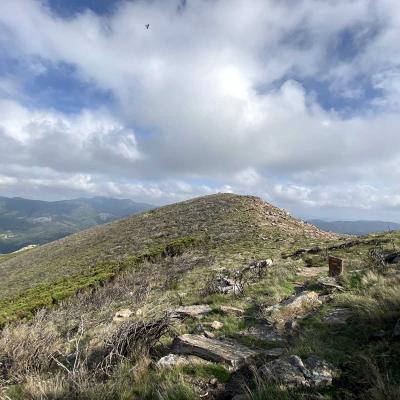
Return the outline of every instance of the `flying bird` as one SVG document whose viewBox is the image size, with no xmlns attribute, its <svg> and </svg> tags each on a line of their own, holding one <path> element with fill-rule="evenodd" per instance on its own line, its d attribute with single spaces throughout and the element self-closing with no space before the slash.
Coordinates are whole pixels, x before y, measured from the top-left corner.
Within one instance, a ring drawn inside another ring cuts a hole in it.
<svg viewBox="0 0 400 400">
<path fill-rule="evenodd" d="M 147 24 L 145 25 L 146 29 L 149 29 L 150 24 Z"/>
</svg>

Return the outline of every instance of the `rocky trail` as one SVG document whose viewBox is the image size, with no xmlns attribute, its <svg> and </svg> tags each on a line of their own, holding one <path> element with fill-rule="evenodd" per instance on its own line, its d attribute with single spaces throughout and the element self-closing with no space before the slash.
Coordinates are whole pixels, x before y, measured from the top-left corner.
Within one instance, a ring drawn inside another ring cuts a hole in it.
<svg viewBox="0 0 400 400">
<path fill-rule="evenodd" d="M 183 365 L 195 365 L 201 362 L 221 364 L 231 371 L 231 376 L 228 382 L 224 384 L 217 383 L 213 380 L 204 383 L 199 397 L 206 399 L 245 399 L 245 388 L 256 375 L 290 388 L 323 388 L 332 384 L 332 379 L 339 373 L 337 368 L 319 357 L 311 356 L 303 360 L 297 354 L 290 354 L 290 347 L 296 340 L 300 330 L 299 320 L 318 312 L 323 304 L 330 301 L 330 293 L 341 289 L 335 278 L 327 277 L 328 267 L 303 267 L 297 271 L 297 276 L 302 278 L 302 282 L 294 282 L 295 294 L 263 310 L 263 316 L 251 321 L 251 324 L 239 332 L 235 338 L 220 335 L 219 332 L 224 324 L 217 319 L 218 315 L 230 314 L 243 318 L 246 313 L 244 309 L 226 305 L 214 309 L 207 304 L 201 304 L 179 307 L 171 311 L 171 316 L 180 324 L 185 324 L 189 319 L 197 323 L 194 333 L 186 333 L 175 338 L 168 354 L 160 359 L 156 365 L 160 368 L 172 368 Z M 339 308 L 330 311 L 324 318 L 325 324 L 342 325 L 352 316 L 349 310 Z M 218 282 L 222 287 L 223 292 L 236 292 L 237 281 L 219 278 Z M 268 260 L 261 264 L 253 263 L 252 269 L 270 267 L 273 262 Z M 307 290 L 308 283 L 319 281 L 320 291 Z M 211 323 L 202 321 L 208 317 L 216 317 Z M 249 346 L 243 343 L 257 343 L 258 345 Z"/>
</svg>

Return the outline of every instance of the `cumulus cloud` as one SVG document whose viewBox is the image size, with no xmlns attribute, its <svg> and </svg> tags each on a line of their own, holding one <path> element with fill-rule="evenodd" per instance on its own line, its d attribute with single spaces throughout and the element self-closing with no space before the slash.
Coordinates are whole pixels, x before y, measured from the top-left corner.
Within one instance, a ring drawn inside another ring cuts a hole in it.
<svg viewBox="0 0 400 400">
<path fill-rule="evenodd" d="M 8 149 L 0 161 L 1 173 L 9 180 L 8 190 L 30 187 L 37 193 L 80 193 L 126 196 L 162 203 L 220 190 L 251 192 L 303 213 L 318 208 L 346 208 L 379 210 L 389 206 L 394 209 L 399 195 L 400 137 L 396 131 L 399 124 L 400 89 L 399 56 L 400 13 L 396 0 L 339 0 L 334 2 L 257 0 L 187 1 L 184 7 L 180 1 L 121 1 L 112 14 L 100 15 L 88 11 L 62 19 L 45 1 L 23 0 L 3 0 L 0 4 L 0 45 L 11 58 L 24 61 L 31 76 L 46 75 L 47 67 L 61 64 L 72 66 L 71 78 L 91 87 L 112 93 L 114 104 L 90 109 L 85 108 L 72 115 L 60 109 L 45 109 L 27 104 L 20 72 L 0 78 L 0 147 Z M 40 179 L 32 177 L 34 168 L 42 170 Z M 144 28 L 144 23 L 150 23 L 150 30 Z"/>
</svg>

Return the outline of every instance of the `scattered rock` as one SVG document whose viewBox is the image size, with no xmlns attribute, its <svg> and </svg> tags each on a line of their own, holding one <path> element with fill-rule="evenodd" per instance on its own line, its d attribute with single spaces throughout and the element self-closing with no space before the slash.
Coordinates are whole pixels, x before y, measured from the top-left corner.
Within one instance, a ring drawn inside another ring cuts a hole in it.
<svg viewBox="0 0 400 400">
<path fill-rule="evenodd" d="M 183 355 L 179 355 L 170 353 L 166 356 L 160 358 L 156 364 L 159 368 L 173 368 L 177 366 L 187 365 L 194 364 L 206 364 L 209 362 L 199 357 L 198 357 L 190 355 L 189 356 Z"/>
<path fill-rule="evenodd" d="M 323 295 L 319 296 L 319 300 L 324 304 L 331 302 L 333 300 L 333 296 L 330 294 L 326 295 Z"/>
<path fill-rule="evenodd" d="M 211 326 L 211 328 L 215 330 L 219 330 L 223 328 L 224 324 L 218 321 L 213 321 L 210 326 Z"/>
<path fill-rule="evenodd" d="M 338 284 L 336 278 L 334 277 L 322 277 L 324 278 L 319 278 L 317 282 L 323 289 L 326 289 L 330 291 L 335 290 L 343 291 L 344 289 L 343 287 Z"/>
<path fill-rule="evenodd" d="M 396 324 L 394 328 L 393 335 L 393 337 L 400 338 L 400 319 L 399 319 Z"/>
<path fill-rule="evenodd" d="M 278 357 L 282 356 L 284 352 L 284 348 L 273 348 L 264 351 L 263 354 L 270 357 Z"/>
<path fill-rule="evenodd" d="M 279 335 L 276 331 L 271 325 L 263 324 L 253 326 L 249 327 L 244 330 L 238 333 L 242 336 L 249 336 L 261 340 L 268 342 L 275 343 L 286 343 L 287 339 Z"/>
<path fill-rule="evenodd" d="M 243 309 L 235 307 L 229 306 L 221 306 L 220 309 L 223 313 L 230 314 L 234 314 L 240 316 L 244 314 L 245 312 Z"/>
<path fill-rule="evenodd" d="M 284 326 L 284 330 L 287 335 L 292 336 L 296 335 L 298 332 L 298 327 L 299 329 L 298 323 L 296 320 L 292 319 L 285 322 Z"/>
<path fill-rule="evenodd" d="M 201 318 L 204 315 L 212 312 L 211 306 L 207 305 L 193 305 L 191 306 L 183 306 L 176 309 L 172 311 L 172 313 L 171 317 L 174 318 L 183 319 L 189 317 L 195 319 Z"/>
<path fill-rule="evenodd" d="M 314 356 L 310 357 L 303 363 L 300 357 L 292 355 L 287 357 L 283 357 L 276 360 L 271 361 L 267 363 L 259 369 L 259 373 L 265 378 L 276 383 L 282 384 L 289 388 L 304 387 L 326 387 L 332 385 L 332 380 L 337 374 L 337 369 L 332 365 L 324 360 Z"/>
<path fill-rule="evenodd" d="M 124 309 L 117 311 L 114 317 L 113 316 L 113 321 L 116 322 L 124 321 L 125 320 L 132 316 L 133 312 L 131 310 L 127 309 Z"/>
<path fill-rule="evenodd" d="M 393 264 L 400 263 L 400 252 L 394 252 L 387 254 L 384 258 L 384 262 L 385 262 L 389 264 Z"/>
<path fill-rule="evenodd" d="M 218 380 L 215 378 L 211 378 L 209 381 L 210 385 L 215 386 L 218 384 Z"/>
<path fill-rule="evenodd" d="M 223 293 L 231 293 L 231 292 L 235 294 L 240 293 L 240 289 L 235 279 L 220 276 L 216 278 L 215 285 L 218 292 Z"/>
<path fill-rule="evenodd" d="M 167 354 L 169 355 L 165 356 L 158 360 L 157 365 L 158 367 L 163 368 L 172 368 L 181 365 L 187 364 L 188 362 L 187 358 L 185 357 L 174 354 Z"/>
<path fill-rule="evenodd" d="M 265 259 L 267 260 L 253 261 L 249 264 L 250 269 L 257 268 L 267 268 L 273 265 L 273 260 L 271 259 Z"/>
<path fill-rule="evenodd" d="M 311 381 L 311 386 L 322 387 L 330 386 L 334 377 L 338 376 L 338 369 L 336 368 L 330 363 L 316 356 L 312 356 L 307 358 L 305 362 L 306 367 L 310 374 L 308 377 Z"/>
<path fill-rule="evenodd" d="M 204 331 L 203 333 L 206 338 L 213 339 L 215 338 L 215 334 L 212 332 L 208 331 Z"/>
<path fill-rule="evenodd" d="M 328 325 L 346 325 L 349 319 L 354 316 L 354 314 L 350 309 L 344 308 L 336 308 L 328 312 L 328 314 L 324 317 L 323 322 L 327 324 Z"/>
<path fill-rule="evenodd" d="M 268 307 L 265 311 L 269 314 L 272 321 L 278 321 L 282 322 L 286 321 L 295 317 L 304 315 L 313 310 L 317 308 L 322 304 L 318 297 L 318 293 L 311 291 L 305 291 L 295 296 L 278 304 Z"/>
<path fill-rule="evenodd" d="M 237 368 L 249 360 L 257 355 L 257 352 L 241 344 L 237 343 L 212 339 L 199 335 L 185 334 L 174 339 L 172 351 L 177 354 L 188 354 L 195 355 L 204 359 L 212 361 L 225 363 L 234 368 Z"/>
<path fill-rule="evenodd" d="M 205 330 L 202 324 L 197 324 L 194 328 L 194 332 L 200 334 L 200 333 L 204 333 Z"/>
<path fill-rule="evenodd" d="M 142 309 L 138 309 L 135 314 L 138 318 L 139 317 L 143 315 L 143 313 Z"/>
</svg>

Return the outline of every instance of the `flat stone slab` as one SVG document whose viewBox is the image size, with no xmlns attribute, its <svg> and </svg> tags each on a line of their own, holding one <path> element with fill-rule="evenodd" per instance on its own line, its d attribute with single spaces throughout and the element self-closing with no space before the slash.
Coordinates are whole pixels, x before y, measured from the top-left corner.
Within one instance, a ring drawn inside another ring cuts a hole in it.
<svg viewBox="0 0 400 400">
<path fill-rule="evenodd" d="M 207 338 L 201 335 L 185 334 L 174 339 L 172 349 L 173 353 L 180 354 L 188 354 L 197 356 L 209 361 L 220 362 L 227 364 L 235 369 L 239 367 L 260 353 L 241 344 L 237 343 Z"/>
<path fill-rule="evenodd" d="M 183 319 L 188 317 L 196 319 L 200 318 L 204 315 L 212 312 L 211 306 L 207 305 L 193 305 L 191 306 L 183 306 L 176 309 L 172 310 L 171 317 L 174 318 Z"/>
<path fill-rule="evenodd" d="M 268 325 L 263 325 L 259 324 L 261 325 L 257 325 L 247 328 L 239 333 L 242 336 L 248 336 L 253 337 L 260 340 L 273 343 L 283 343 L 287 342 L 287 339 L 278 334 L 272 326 Z"/>
<path fill-rule="evenodd" d="M 244 314 L 246 312 L 242 309 L 237 307 L 230 306 L 226 306 L 222 305 L 221 307 L 220 305 L 220 309 L 223 313 L 228 314 L 232 314 L 240 316 Z"/>
<path fill-rule="evenodd" d="M 344 289 L 343 287 L 338 284 L 336 278 L 334 277 L 324 277 L 319 279 L 318 279 L 317 283 L 324 288 L 333 290 L 335 289 L 341 291 L 345 290 Z"/>
</svg>

